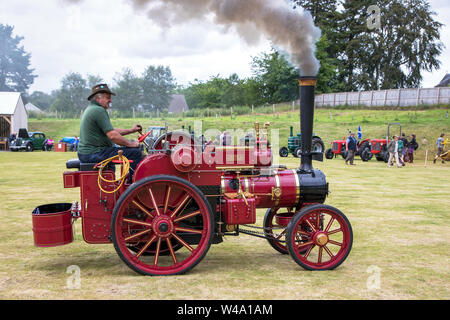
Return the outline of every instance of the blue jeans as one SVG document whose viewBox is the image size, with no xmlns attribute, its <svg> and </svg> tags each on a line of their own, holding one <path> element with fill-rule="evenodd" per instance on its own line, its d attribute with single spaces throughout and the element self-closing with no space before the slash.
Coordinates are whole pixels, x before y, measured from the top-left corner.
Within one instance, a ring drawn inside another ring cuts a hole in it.
<svg viewBox="0 0 450 320">
<path fill-rule="evenodd" d="M 139 148 L 114 147 L 113 147 L 108 148 L 104 149 L 100 152 L 92 154 L 84 155 L 78 153 L 78 157 L 81 163 L 98 163 L 105 160 L 118 155 L 118 150 L 123 150 L 123 155 L 128 159 L 134 161 L 130 165 L 131 168 L 129 180 L 131 184 L 133 174 L 136 168 L 139 163 L 143 158 L 142 153 Z"/>
</svg>

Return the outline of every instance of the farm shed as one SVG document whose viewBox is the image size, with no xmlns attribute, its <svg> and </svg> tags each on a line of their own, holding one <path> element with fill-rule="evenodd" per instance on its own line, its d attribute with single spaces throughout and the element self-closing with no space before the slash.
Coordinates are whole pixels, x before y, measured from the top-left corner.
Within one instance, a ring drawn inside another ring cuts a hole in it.
<svg viewBox="0 0 450 320">
<path fill-rule="evenodd" d="M 21 93 L 11 92 L 0 92 L 0 140 L 4 141 L 4 138 L 8 138 L 12 133 L 17 132 L 22 128 L 28 129 L 28 115 L 21 97 Z"/>
<path fill-rule="evenodd" d="M 185 112 L 189 111 L 189 107 L 187 103 L 184 95 L 177 94 L 173 94 L 175 95 L 172 95 L 170 104 L 168 110 L 169 113 L 179 114 Z"/>
<path fill-rule="evenodd" d="M 35 105 L 31 103 L 27 103 L 25 106 L 25 108 L 27 112 L 28 113 L 33 112 L 38 114 L 42 114 L 44 112 L 39 108 L 35 106 Z"/>
<path fill-rule="evenodd" d="M 446 75 L 436 87 L 449 87 L 450 85 L 450 74 L 446 74 Z"/>
</svg>

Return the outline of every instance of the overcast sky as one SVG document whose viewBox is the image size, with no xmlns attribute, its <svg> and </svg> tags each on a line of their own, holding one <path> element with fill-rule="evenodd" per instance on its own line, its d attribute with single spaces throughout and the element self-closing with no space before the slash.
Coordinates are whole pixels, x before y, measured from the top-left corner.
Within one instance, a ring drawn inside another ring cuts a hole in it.
<svg viewBox="0 0 450 320">
<path fill-rule="evenodd" d="M 26 51 L 32 53 L 31 64 L 38 76 L 29 92 L 37 90 L 47 92 L 60 87 L 61 78 L 70 72 L 77 72 L 85 76 L 89 74 L 99 75 L 111 85 L 116 74 L 127 66 L 139 74 L 149 65 L 162 65 L 170 67 L 177 82 L 181 84 L 188 84 L 196 79 L 205 80 L 215 75 L 226 77 L 235 72 L 242 78 L 251 76 L 250 62 L 252 57 L 270 49 L 270 42 L 263 39 L 259 45 L 249 46 L 233 31 L 225 32 L 210 21 L 174 27 L 168 30 L 162 30 L 146 17 L 144 12 L 138 12 L 125 0 L 90 0 L 75 4 L 68 4 L 61 0 L 1 0 L 0 5 L 0 23 L 15 26 L 14 34 L 25 37 L 22 43 Z M 450 69 L 450 0 L 430 0 L 432 10 L 437 13 L 436 20 L 446 24 L 441 31 L 441 40 L 446 47 L 440 58 L 442 64 L 440 70 L 424 74 L 423 87 L 435 87 Z"/>
</svg>

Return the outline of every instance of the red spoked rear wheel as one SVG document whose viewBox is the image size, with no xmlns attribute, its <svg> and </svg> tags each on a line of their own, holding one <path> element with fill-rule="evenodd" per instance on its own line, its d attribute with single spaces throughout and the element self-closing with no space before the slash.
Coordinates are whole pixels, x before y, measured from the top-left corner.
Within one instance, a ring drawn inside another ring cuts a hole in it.
<svg viewBox="0 0 450 320">
<path fill-rule="evenodd" d="M 202 192 L 194 185 L 183 179 L 171 176 L 154 176 L 143 179 L 132 185 L 128 189 L 119 199 L 114 210 L 112 220 L 112 241 L 119 256 L 133 270 L 144 275 L 156 275 L 161 276 L 183 274 L 199 263 L 206 254 L 211 244 L 213 233 L 214 217 L 210 206 Z"/>
<path fill-rule="evenodd" d="M 353 239 L 352 227 L 344 214 L 336 208 L 326 205 L 319 204 L 306 207 L 298 212 L 289 223 L 287 230 L 287 246 L 290 254 L 297 263 L 304 268 L 310 270 L 330 270 L 339 266 L 347 257 L 351 250 Z"/>
</svg>

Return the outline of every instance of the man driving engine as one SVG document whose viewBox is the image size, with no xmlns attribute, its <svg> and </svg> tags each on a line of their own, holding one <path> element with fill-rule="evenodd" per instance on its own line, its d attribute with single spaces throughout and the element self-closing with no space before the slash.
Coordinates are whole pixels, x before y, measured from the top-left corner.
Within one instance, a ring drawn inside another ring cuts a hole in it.
<svg viewBox="0 0 450 320">
<path fill-rule="evenodd" d="M 112 97 L 115 93 L 111 92 L 106 84 L 100 84 L 92 87 L 92 94 L 88 97 L 89 105 L 83 114 L 81 121 L 78 151 L 78 157 L 82 163 L 98 163 L 102 161 L 118 155 L 118 150 L 123 150 L 123 155 L 128 159 L 133 161 L 130 165 L 133 172 L 143 157 L 142 153 L 139 148 L 139 142 L 132 142 L 122 137 L 142 130 L 141 125 L 136 125 L 131 129 L 119 129 L 112 126 L 107 110 L 111 107 Z M 114 144 L 121 146 L 117 148 Z M 130 183 L 131 177 L 132 172 L 130 172 Z"/>
</svg>

